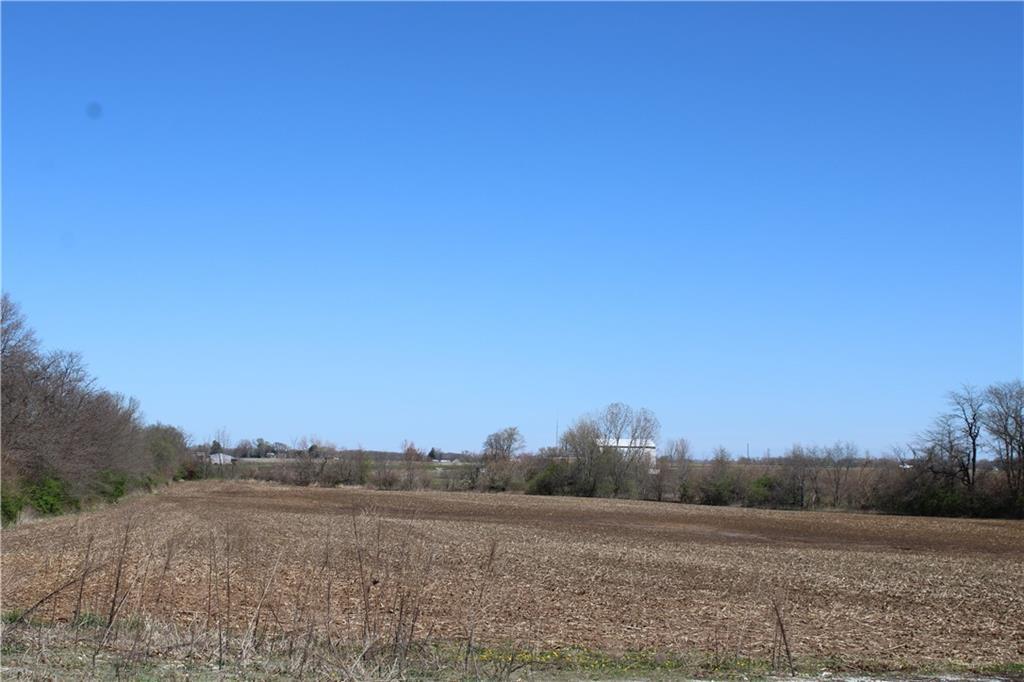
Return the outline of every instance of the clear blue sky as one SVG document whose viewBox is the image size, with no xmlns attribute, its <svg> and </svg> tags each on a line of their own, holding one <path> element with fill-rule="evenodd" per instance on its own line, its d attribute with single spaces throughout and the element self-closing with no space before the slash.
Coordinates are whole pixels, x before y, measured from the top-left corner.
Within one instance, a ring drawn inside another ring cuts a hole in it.
<svg viewBox="0 0 1024 682">
<path fill-rule="evenodd" d="M 396 449 L 403 438 L 452 450 L 476 449 L 489 431 L 518 424 L 532 449 L 551 442 L 556 425 L 615 400 L 654 409 L 667 436 L 687 436 L 701 455 L 720 443 L 738 452 L 849 438 L 876 453 L 924 428 L 951 388 L 1022 376 L 1022 4 L 523 4 L 3 4 L 3 288 L 19 301 L 47 346 L 81 351 L 102 385 L 139 398 L 148 419 L 178 424 L 202 441 L 224 426 L 232 436 L 292 440 L 309 433 L 349 446 Z"/>
</svg>

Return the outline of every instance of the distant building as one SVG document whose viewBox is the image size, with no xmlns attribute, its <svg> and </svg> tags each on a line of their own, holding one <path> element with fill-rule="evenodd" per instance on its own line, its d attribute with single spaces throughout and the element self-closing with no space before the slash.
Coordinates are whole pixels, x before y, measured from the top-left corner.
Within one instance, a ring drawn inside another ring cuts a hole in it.
<svg viewBox="0 0 1024 682">
<path fill-rule="evenodd" d="M 637 439 L 621 438 L 619 439 L 599 439 L 598 443 L 601 447 L 614 449 L 624 454 L 639 455 L 649 457 L 653 462 L 657 457 L 657 447 L 655 441 L 650 439 Z"/>
<path fill-rule="evenodd" d="M 218 453 L 209 455 L 209 463 L 217 465 L 231 464 L 235 462 L 235 459 L 229 455 L 222 453 Z"/>
<path fill-rule="evenodd" d="M 654 474 L 658 473 L 657 464 L 657 446 L 655 441 L 650 439 L 631 439 L 627 438 L 611 439 L 599 439 L 598 444 L 603 448 L 614 449 L 624 456 L 644 460 L 648 464 L 649 473 Z"/>
</svg>

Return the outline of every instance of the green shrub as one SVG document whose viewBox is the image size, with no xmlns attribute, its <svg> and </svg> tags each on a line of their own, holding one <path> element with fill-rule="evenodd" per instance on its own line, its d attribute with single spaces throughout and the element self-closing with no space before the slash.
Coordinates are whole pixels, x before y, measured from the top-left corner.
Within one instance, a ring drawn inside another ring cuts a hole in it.
<svg viewBox="0 0 1024 682">
<path fill-rule="evenodd" d="M 198 480 L 206 477 L 206 472 L 207 468 L 199 458 L 193 456 L 191 457 L 186 457 L 182 460 L 174 477 L 177 480 Z"/>
<path fill-rule="evenodd" d="M 97 487 L 97 491 L 99 495 L 104 501 L 111 502 L 115 502 L 121 498 L 126 494 L 128 485 L 128 478 L 124 473 L 108 470 L 104 470 L 99 477 Z"/>
<path fill-rule="evenodd" d="M 42 482 L 25 488 L 25 497 L 28 503 L 40 514 L 49 515 L 59 514 L 65 511 L 78 508 L 78 502 L 70 493 L 66 484 L 61 480 L 54 478 L 46 478 Z"/>
<path fill-rule="evenodd" d="M 170 482 L 166 479 L 159 478 L 151 474 L 147 474 L 140 480 L 140 486 L 148 492 L 154 492 L 162 485 L 166 485 Z"/>
<path fill-rule="evenodd" d="M 725 449 L 720 447 L 716 451 L 707 468 L 703 473 L 698 485 L 698 500 L 700 504 L 720 506 L 729 505 L 737 501 L 737 470 L 729 454 Z"/>
<path fill-rule="evenodd" d="M 753 480 L 747 488 L 745 498 L 745 503 L 750 506 L 771 506 L 775 501 L 776 495 L 779 485 L 775 478 L 769 475 L 765 474 Z"/>
<path fill-rule="evenodd" d="M 704 505 L 717 506 L 725 506 L 731 504 L 734 500 L 733 487 L 731 481 L 716 480 L 712 480 L 701 485 L 700 492 L 700 503 Z"/>
<path fill-rule="evenodd" d="M 25 498 L 14 490 L 10 489 L 0 491 L 0 512 L 2 512 L 2 524 L 5 526 L 16 521 L 25 503 Z"/>
<path fill-rule="evenodd" d="M 552 461 L 543 469 L 527 481 L 526 490 L 527 494 L 548 495 L 559 495 L 565 493 L 568 483 L 569 473 L 566 467 L 560 462 Z"/>
<path fill-rule="evenodd" d="M 183 432 L 175 427 L 159 423 L 146 427 L 143 433 L 143 440 L 144 452 L 149 458 L 148 472 L 157 482 L 173 478 L 188 457 L 188 449 L 187 440 Z"/>
<path fill-rule="evenodd" d="M 598 478 L 595 488 L 594 486 L 594 496 L 597 497 L 606 498 L 617 497 L 618 493 L 615 482 L 611 477 Z"/>
<path fill-rule="evenodd" d="M 690 482 L 685 478 L 679 482 L 677 491 L 680 504 L 681 503 L 688 503 L 692 501 L 693 491 L 692 491 Z"/>
</svg>

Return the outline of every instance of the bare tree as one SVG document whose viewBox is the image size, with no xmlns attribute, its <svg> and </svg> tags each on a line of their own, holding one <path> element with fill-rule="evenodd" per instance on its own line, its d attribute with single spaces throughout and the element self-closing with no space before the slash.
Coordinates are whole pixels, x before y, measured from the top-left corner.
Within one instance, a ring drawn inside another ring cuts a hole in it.
<svg viewBox="0 0 1024 682">
<path fill-rule="evenodd" d="M 594 419 L 582 418 L 561 434 L 560 441 L 560 450 L 566 458 L 571 459 L 574 472 L 574 493 L 583 496 L 595 496 L 600 492 L 604 482 L 610 473 L 605 450 L 600 444 L 602 436 L 602 429 Z"/>
<path fill-rule="evenodd" d="M 646 497 L 647 489 L 652 485 L 651 470 L 657 463 L 648 457 L 659 436 L 660 424 L 654 413 L 645 408 L 636 410 L 625 404 L 617 402 L 607 406 L 592 420 L 599 430 L 601 446 L 606 449 L 613 472 L 612 482 L 614 495 L 618 496 L 631 492 L 630 487 L 635 485 L 635 491 Z"/>
<path fill-rule="evenodd" d="M 631 447 L 636 448 L 647 449 L 651 443 L 655 443 L 658 439 L 660 434 L 660 422 L 652 411 L 646 408 L 641 408 L 634 413 L 630 426 L 629 435 Z"/>
<path fill-rule="evenodd" d="M 482 453 L 485 462 L 494 461 L 508 461 L 525 448 L 525 440 L 516 426 L 510 426 L 487 436 L 483 444 Z"/>
<path fill-rule="evenodd" d="M 951 404 L 954 408 L 954 413 L 957 418 L 961 435 L 967 447 L 966 459 L 961 468 L 965 482 L 970 487 L 974 487 L 977 476 L 977 458 L 982 427 L 983 416 L 985 409 L 985 394 L 978 391 L 973 387 L 965 385 L 960 391 L 951 392 L 949 398 Z"/>
<path fill-rule="evenodd" d="M 628 467 L 633 473 L 639 493 L 642 498 L 649 498 L 649 489 L 655 485 L 653 478 L 659 475 L 660 471 L 657 465 L 656 444 L 660 436 L 660 422 L 652 411 L 646 408 L 641 408 L 634 413 L 629 432 L 629 447 L 627 451 Z"/>
<path fill-rule="evenodd" d="M 13 302 L 7 293 L 3 293 L 0 303 L 0 352 L 4 365 L 17 356 L 38 354 L 39 344 L 33 330 L 27 326 L 27 322 L 19 306 Z"/>
<path fill-rule="evenodd" d="M 782 459 L 783 477 L 787 488 L 788 498 L 787 502 L 801 508 L 813 507 L 817 502 L 819 494 L 818 482 L 820 470 L 819 449 L 815 446 L 803 446 L 796 443 L 785 455 Z"/>
<path fill-rule="evenodd" d="M 667 441 L 663 450 L 662 463 L 659 467 L 659 475 L 662 468 L 670 468 L 674 474 L 671 481 L 680 502 L 686 502 L 690 497 L 692 491 L 690 482 L 691 472 L 691 447 L 689 441 L 684 438 L 676 438 Z"/>
<path fill-rule="evenodd" d="M 631 407 L 622 403 L 617 402 L 609 405 L 601 412 L 596 421 L 605 439 L 618 441 L 625 437 L 634 419 L 634 414 Z"/>
<path fill-rule="evenodd" d="M 403 460 L 410 462 L 414 462 L 421 461 L 424 457 L 424 453 L 417 447 L 413 441 L 409 440 L 403 440 L 401 447 Z"/>
<path fill-rule="evenodd" d="M 674 467 L 671 458 L 663 455 L 658 457 L 651 475 L 653 495 L 656 501 L 662 501 L 666 497 L 672 494 L 677 487 L 678 473 Z"/>
<path fill-rule="evenodd" d="M 425 457 L 424 452 L 416 446 L 414 442 L 410 440 L 404 440 L 402 444 L 403 476 L 401 484 L 404 489 L 411 490 L 420 487 L 422 470 L 420 463 Z"/>
<path fill-rule="evenodd" d="M 842 491 L 851 470 L 857 460 L 858 454 L 857 447 L 851 443 L 837 443 L 824 449 L 822 460 L 825 475 L 832 495 L 831 506 L 838 507 Z"/>
<path fill-rule="evenodd" d="M 982 415 L 982 421 L 989 435 L 990 446 L 996 455 L 999 468 L 1004 474 L 1009 491 L 1019 497 L 1024 495 L 1024 384 L 1019 380 L 989 386 L 986 392 L 987 404 Z"/>
<path fill-rule="evenodd" d="M 215 442 L 219 442 L 223 450 L 227 450 L 231 448 L 231 438 L 229 433 L 225 427 L 220 427 L 215 433 L 213 438 Z"/>
<path fill-rule="evenodd" d="M 972 483 L 969 443 L 965 441 L 956 416 L 952 414 L 943 414 L 936 418 L 931 428 L 919 436 L 916 442 L 912 443 L 908 447 L 915 461 L 923 465 L 925 469 L 935 476 L 953 481 L 958 480 L 969 487 Z"/>
</svg>

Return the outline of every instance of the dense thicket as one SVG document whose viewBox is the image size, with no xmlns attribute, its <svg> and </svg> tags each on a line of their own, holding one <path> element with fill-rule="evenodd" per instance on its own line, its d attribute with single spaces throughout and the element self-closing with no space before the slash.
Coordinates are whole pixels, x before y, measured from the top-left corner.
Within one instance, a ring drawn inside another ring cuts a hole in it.
<svg viewBox="0 0 1024 682">
<path fill-rule="evenodd" d="M 1 496 L 4 523 L 14 520 L 26 507 L 47 515 L 75 508 L 93 499 L 115 500 L 134 488 L 166 481 L 176 474 L 187 451 L 186 438 L 179 429 L 161 424 L 145 426 L 136 401 L 97 387 L 78 354 L 61 351 L 44 352 L 17 305 L 4 293 L 0 311 L 0 364 L 0 434 Z"/>
</svg>

